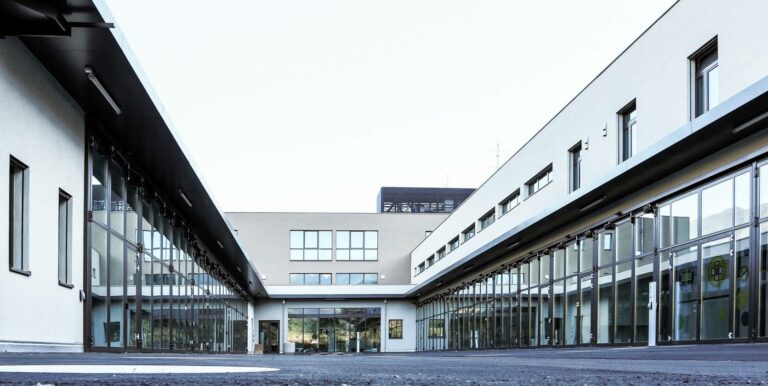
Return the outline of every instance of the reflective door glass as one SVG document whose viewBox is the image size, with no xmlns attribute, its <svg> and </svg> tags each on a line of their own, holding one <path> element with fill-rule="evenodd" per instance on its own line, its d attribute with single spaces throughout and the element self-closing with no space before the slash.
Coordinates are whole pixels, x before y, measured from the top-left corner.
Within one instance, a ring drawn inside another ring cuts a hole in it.
<svg viewBox="0 0 768 386">
<path fill-rule="evenodd" d="M 579 318 L 580 326 L 580 344 L 591 344 L 592 336 L 592 326 L 591 322 L 592 316 L 591 312 L 592 308 L 591 295 L 592 297 L 592 274 L 588 274 L 581 276 L 580 285 L 580 301 L 579 308 L 580 314 Z"/>
<path fill-rule="evenodd" d="M 598 270 L 598 298 L 597 313 L 598 317 L 597 328 L 597 343 L 610 343 L 613 317 L 613 266 L 608 266 Z"/>
<path fill-rule="evenodd" d="M 673 274 L 674 280 L 673 297 L 674 295 L 672 324 L 673 338 L 676 341 L 682 341 L 695 340 L 697 336 L 698 294 L 698 272 L 699 270 L 696 247 L 691 247 L 674 252 L 673 257 Z"/>
<path fill-rule="evenodd" d="M 701 293 L 701 339 L 724 339 L 729 337 L 730 326 L 729 319 L 729 312 L 731 301 L 731 287 L 730 272 L 732 267 L 731 246 L 730 236 L 705 243 L 701 247 L 702 258 Z"/>
</svg>

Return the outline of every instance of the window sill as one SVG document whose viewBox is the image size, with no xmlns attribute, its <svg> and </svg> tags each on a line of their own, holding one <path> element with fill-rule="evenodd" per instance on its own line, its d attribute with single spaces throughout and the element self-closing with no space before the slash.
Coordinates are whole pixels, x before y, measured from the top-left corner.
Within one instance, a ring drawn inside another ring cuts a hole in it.
<svg viewBox="0 0 768 386">
<path fill-rule="evenodd" d="M 74 285 L 72 284 L 66 283 L 59 281 L 59 286 L 61 286 L 69 289 L 73 289 L 74 287 Z"/>
<path fill-rule="evenodd" d="M 29 277 L 30 275 L 31 277 L 31 271 L 26 271 L 11 267 L 10 270 L 12 272 Z"/>
</svg>

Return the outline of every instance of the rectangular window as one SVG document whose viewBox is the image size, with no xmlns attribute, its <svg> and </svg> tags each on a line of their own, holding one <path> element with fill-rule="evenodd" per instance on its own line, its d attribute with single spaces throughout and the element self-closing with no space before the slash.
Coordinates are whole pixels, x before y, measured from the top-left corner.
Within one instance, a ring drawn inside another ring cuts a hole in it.
<svg viewBox="0 0 768 386">
<path fill-rule="evenodd" d="M 70 195 L 60 189 L 58 197 L 58 275 L 59 285 L 72 286 L 72 200 Z"/>
<path fill-rule="evenodd" d="M 465 242 L 474 237 L 475 233 L 475 225 L 473 224 L 464 231 L 462 233 L 463 238 L 463 242 Z"/>
<path fill-rule="evenodd" d="M 435 260 L 435 256 L 433 255 L 432 255 L 428 257 L 426 261 L 426 268 L 430 267 L 433 265 L 434 265 Z"/>
<path fill-rule="evenodd" d="M 389 329 L 389 339 L 403 339 L 403 319 L 393 319 L 388 321 Z"/>
<path fill-rule="evenodd" d="M 694 117 L 697 117 L 715 107 L 719 102 L 719 69 L 717 39 L 707 43 L 707 44 L 695 54 L 691 58 L 692 66 L 695 70 L 693 78 L 694 112 Z"/>
<path fill-rule="evenodd" d="M 448 249 L 448 253 L 449 253 L 458 248 L 460 244 L 459 241 L 459 237 L 457 236 L 449 242 Z"/>
<path fill-rule="evenodd" d="M 29 168 L 11 156 L 10 162 L 9 221 L 10 236 L 9 240 L 10 268 L 12 271 L 24 274 L 29 275 L 29 223 Z"/>
<path fill-rule="evenodd" d="M 620 130 L 619 141 L 620 145 L 619 150 L 620 158 L 620 162 L 626 161 L 636 153 L 636 133 L 637 123 L 636 102 L 633 101 L 619 112 L 620 122 Z"/>
<path fill-rule="evenodd" d="M 495 222 L 495 210 L 492 210 L 486 214 L 482 217 L 480 219 L 480 230 L 483 230 Z"/>
<path fill-rule="evenodd" d="M 569 177 L 570 182 L 569 191 L 572 192 L 577 190 L 580 188 L 581 178 L 582 150 L 582 145 L 580 141 L 569 150 Z"/>
<path fill-rule="evenodd" d="M 432 233 L 432 231 L 428 231 L 430 230 L 426 231 L 425 232 L 425 238 L 429 237 Z"/>
<path fill-rule="evenodd" d="M 428 329 L 429 327 L 428 334 L 429 338 L 444 338 L 444 319 L 430 319 Z"/>
<path fill-rule="evenodd" d="M 414 276 L 415 276 L 421 273 L 425 270 L 425 262 L 421 262 L 415 269 Z"/>
<path fill-rule="evenodd" d="M 331 273 L 290 273 L 289 276 L 289 285 L 331 285 Z"/>
<path fill-rule="evenodd" d="M 336 260 L 370 261 L 374 261 L 378 260 L 378 231 L 337 231 L 336 250 Z"/>
<path fill-rule="evenodd" d="M 336 285 L 374 285 L 378 284 L 378 273 L 336 273 Z"/>
<path fill-rule="evenodd" d="M 501 211 L 502 216 L 510 211 L 520 203 L 520 190 L 518 189 L 503 201 L 500 203 Z"/>
<path fill-rule="evenodd" d="M 446 256 L 446 248 L 444 247 L 442 248 L 440 248 L 436 253 L 436 260 L 440 260 Z"/>
<path fill-rule="evenodd" d="M 332 253 L 332 231 L 324 231 L 292 230 L 290 233 L 290 260 L 301 261 L 301 260 L 310 261 L 330 261 Z"/>
<path fill-rule="evenodd" d="M 552 180 L 552 164 L 550 164 L 530 180 L 526 184 L 526 188 L 528 196 L 530 196 L 534 194 L 550 183 Z"/>
</svg>

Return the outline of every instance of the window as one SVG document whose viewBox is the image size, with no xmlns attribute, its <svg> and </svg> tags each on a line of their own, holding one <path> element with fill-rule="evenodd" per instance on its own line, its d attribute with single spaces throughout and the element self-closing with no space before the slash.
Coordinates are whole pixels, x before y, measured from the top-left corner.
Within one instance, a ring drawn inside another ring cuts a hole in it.
<svg viewBox="0 0 768 386">
<path fill-rule="evenodd" d="M 336 273 L 336 285 L 374 285 L 378 284 L 378 273 Z"/>
<path fill-rule="evenodd" d="M 425 238 L 429 237 L 432 233 L 432 231 L 428 231 L 430 230 L 426 231 L 425 232 Z"/>
<path fill-rule="evenodd" d="M 28 256 L 29 246 L 29 168 L 19 161 L 11 157 L 10 162 L 9 218 L 10 235 L 9 242 L 10 269 L 15 272 L 29 275 L 29 260 Z"/>
<path fill-rule="evenodd" d="M 501 209 L 501 214 L 502 216 L 510 211 L 520 203 L 520 190 L 518 189 L 503 201 L 500 203 Z"/>
<path fill-rule="evenodd" d="M 403 339 L 403 319 L 393 319 L 388 321 L 389 329 L 389 339 Z"/>
<path fill-rule="evenodd" d="M 446 256 L 446 249 L 445 247 L 441 247 L 436 253 L 436 260 L 440 260 Z"/>
<path fill-rule="evenodd" d="M 537 192 L 547 185 L 552 181 L 552 166 L 550 163 L 545 169 L 540 172 L 527 183 L 526 184 L 527 192 L 528 196 L 530 196 Z"/>
<path fill-rule="evenodd" d="M 336 231 L 337 238 L 336 243 L 336 260 L 374 261 L 378 260 L 377 249 L 378 235 L 378 231 Z"/>
<path fill-rule="evenodd" d="M 494 223 L 495 219 L 495 210 L 492 210 L 486 214 L 482 217 L 480 219 L 480 230 L 482 230 Z"/>
<path fill-rule="evenodd" d="M 463 238 L 463 242 L 465 242 L 472 238 L 475 234 L 475 225 L 473 224 L 464 231 L 462 232 Z"/>
<path fill-rule="evenodd" d="M 632 101 L 630 104 L 619 112 L 620 120 L 620 131 L 619 140 L 620 146 L 619 150 L 620 158 L 620 162 L 626 161 L 636 153 L 636 127 L 637 123 L 636 102 Z"/>
<path fill-rule="evenodd" d="M 418 265 L 418 266 L 414 268 L 414 276 L 415 276 L 421 273 L 425 270 L 425 262 L 423 262 Z"/>
<path fill-rule="evenodd" d="M 289 276 L 289 285 L 331 285 L 331 273 L 290 273 Z"/>
<path fill-rule="evenodd" d="M 459 241 L 459 237 L 457 236 L 449 242 L 448 249 L 448 253 L 449 253 L 458 248 L 460 244 Z"/>
<path fill-rule="evenodd" d="M 431 255 L 427 258 L 426 263 L 426 268 L 430 267 L 433 265 L 434 265 L 435 260 L 435 256 L 433 255 Z"/>
<path fill-rule="evenodd" d="M 717 41 L 713 40 L 691 57 L 692 62 L 692 66 L 695 70 L 693 78 L 694 92 L 694 117 L 697 117 L 715 107 L 719 102 L 719 89 L 718 80 L 719 76 L 718 55 Z"/>
<path fill-rule="evenodd" d="M 569 150 L 569 177 L 570 182 L 569 191 L 572 192 L 577 190 L 580 188 L 581 176 L 582 150 L 582 145 L 580 141 Z"/>
<path fill-rule="evenodd" d="M 429 319 L 429 327 L 428 334 L 429 338 L 444 338 L 444 319 Z"/>
<path fill-rule="evenodd" d="M 292 230 L 290 233 L 290 260 L 330 261 L 332 252 L 332 231 L 312 231 Z"/>
<path fill-rule="evenodd" d="M 59 284 L 72 287 L 72 201 L 71 196 L 60 189 L 58 197 L 59 201 L 58 210 L 58 276 Z"/>
</svg>

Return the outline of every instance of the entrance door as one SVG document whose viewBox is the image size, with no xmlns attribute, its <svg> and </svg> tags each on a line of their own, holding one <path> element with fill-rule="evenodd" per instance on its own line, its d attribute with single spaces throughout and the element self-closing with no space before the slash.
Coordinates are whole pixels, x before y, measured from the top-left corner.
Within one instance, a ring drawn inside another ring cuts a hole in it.
<svg viewBox="0 0 768 386">
<path fill-rule="evenodd" d="M 698 246 L 694 245 L 683 248 L 674 251 L 671 258 L 672 266 L 671 284 L 672 294 L 671 304 L 672 308 L 671 328 L 672 340 L 677 341 L 696 341 L 698 335 L 699 297 L 699 276 Z"/>
<path fill-rule="evenodd" d="M 279 339 L 280 334 L 279 331 L 279 321 L 273 320 L 267 321 L 259 321 L 259 342 L 263 347 L 264 353 L 272 353 L 276 354 L 279 353 L 280 342 Z"/>
</svg>

